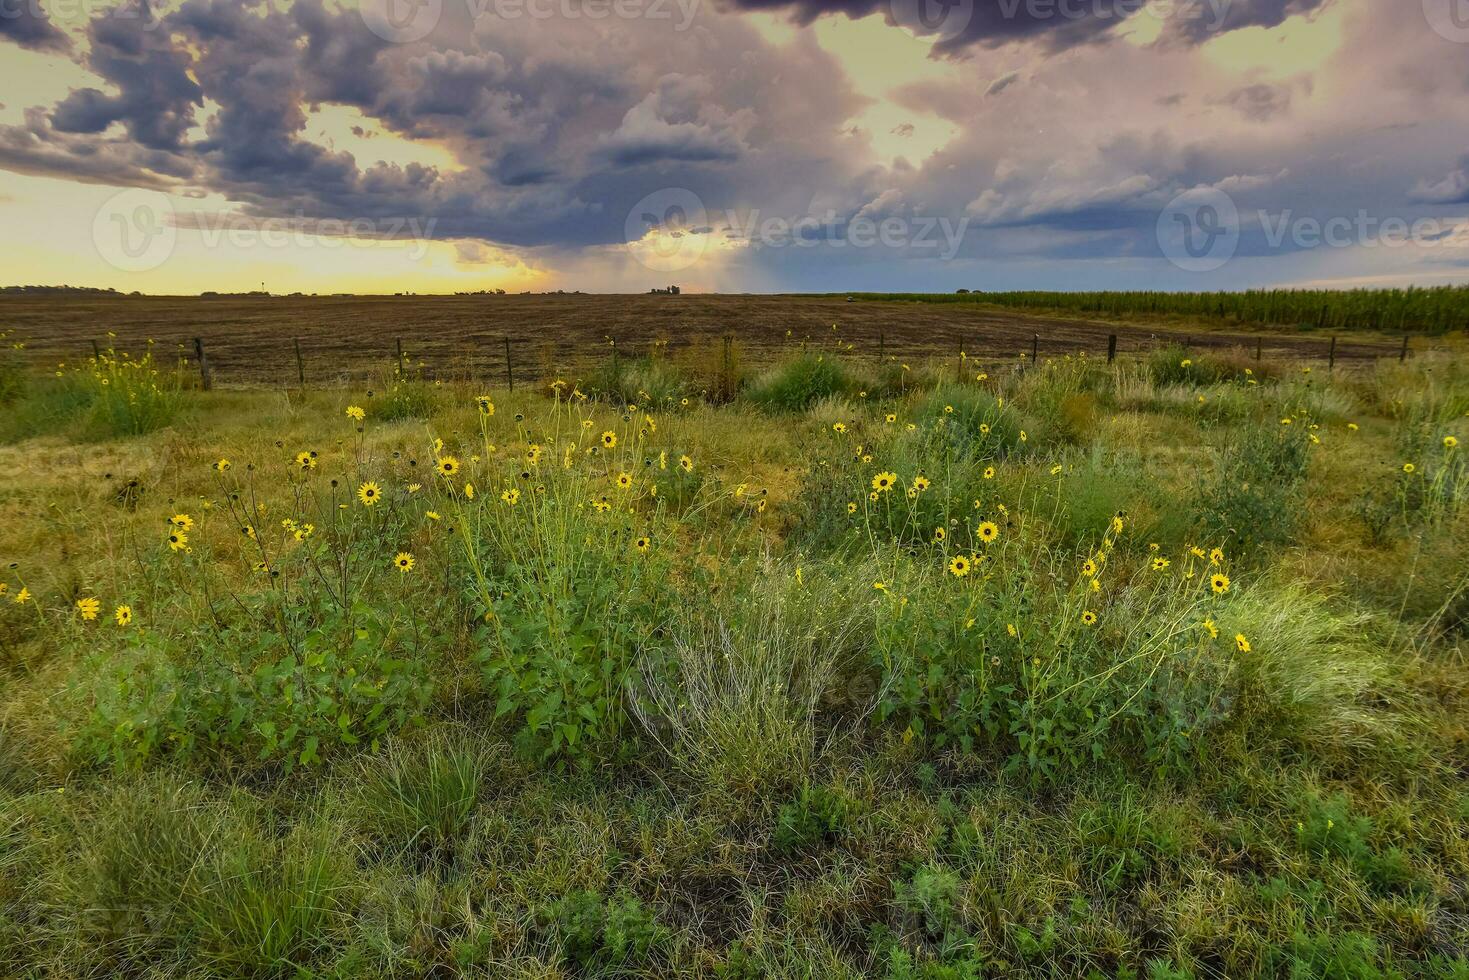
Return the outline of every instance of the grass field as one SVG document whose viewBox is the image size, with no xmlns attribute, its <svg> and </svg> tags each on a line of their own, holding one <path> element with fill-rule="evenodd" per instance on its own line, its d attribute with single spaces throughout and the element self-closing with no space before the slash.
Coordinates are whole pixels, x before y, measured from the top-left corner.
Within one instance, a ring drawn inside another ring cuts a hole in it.
<svg viewBox="0 0 1469 980">
<path fill-rule="evenodd" d="M 299 340 L 308 383 L 338 383 L 369 378 L 396 361 L 396 341 L 402 339 L 410 364 L 432 377 L 504 382 L 505 339 L 510 337 L 516 378 L 528 379 L 609 359 L 614 343 L 624 354 L 641 355 L 660 342 L 674 355 L 700 355 L 727 333 L 737 337 L 748 362 L 768 363 L 807 344 L 849 346 L 849 354 L 870 359 L 938 354 L 1004 362 L 1030 352 L 1034 342 L 1045 355 L 1105 354 L 1109 334 L 1117 334 L 1121 353 L 1138 352 L 1183 339 L 1205 349 L 1247 348 L 1275 361 L 1327 358 L 1329 335 L 1223 329 L 1217 322 L 1137 315 L 1127 323 L 1025 313 L 980 303 L 866 299 L 850 304 L 841 296 L 633 296 L 537 295 L 441 297 L 107 297 L 81 298 L 0 296 L 0 322 L 26 339 L 32 362 L 43 367 L 92 357 L 94 343 L 141 351 L 151 339 L 160 358 L 194 357 L 193 338 L 202 338 L 219 384 L 284 386 L 299 380 L 294 341 Z M 1364 361 L 1399 352 L 1401 336 L 1354 332 L 1338 342 L 1338 360 Z"/>
<path fill-rule="evenodd" d="M 513 394 L 494 380 L 454 381 L 454 350 L 483 330 L 596 339 L 596 296 L 547 299 L 216 301 L 119 300 L 62 307 L 7 299 L 0 312 L 15 328 L 0 376 L 0 975 L 22 977 L 788 977 L 1469 978 L 1469 466 L 1469 369 L 1448 353 L 1328 371 L 1318 362 L 1168 346 L 1111 364 L 1064 346 L 1117 328 L 912 305 L 685 297 L 630 299 L 613 327 L 630 349 L 685 326 L 746 329 L 739 342 L 588 359 L 575 374 L 529 369 Z M 220 370 L 270 386 L 203 393 L 174 368 L 162 326 L 208 339 Z M 274 381 L 297 326 L 317 371 L 373 378 L 297 391 Z M 411 323 L 423 369 L 385 377 L 388 339 Z M 994 364 L 949 349 L 970 330 L 993 340 Z M 1014 355 L 1044 322 L 1050 356 L 1026 366 Z M 860 351 L 881 328 L 892 359 Z"/>
</svg>

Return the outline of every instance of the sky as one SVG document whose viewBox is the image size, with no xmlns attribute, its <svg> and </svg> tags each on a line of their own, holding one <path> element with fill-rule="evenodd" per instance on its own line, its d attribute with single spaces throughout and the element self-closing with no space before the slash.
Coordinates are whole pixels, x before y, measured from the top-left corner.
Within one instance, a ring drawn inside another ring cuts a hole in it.
<svg viewBox="0 0 1469 980">
<path fill-rule="evenodd" d="M 642 292 L 673 283 L 692 293 L 1409 286 L 1469 283 L 1469 0 L 258 0 L 0 0 L 0 284 L 62 284 L 167 294 L 265 289 L 276 293 L 518 291 Z"/>
</svg>

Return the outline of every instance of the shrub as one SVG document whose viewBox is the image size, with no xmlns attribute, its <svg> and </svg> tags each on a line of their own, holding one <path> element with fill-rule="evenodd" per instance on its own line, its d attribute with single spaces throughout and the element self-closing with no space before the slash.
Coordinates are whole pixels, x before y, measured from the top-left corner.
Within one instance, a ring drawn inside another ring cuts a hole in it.
<svg viewBox="0 0 1469 980">
<path fill-rule="evenodd" d="M 1029 510 L 1048 522 L 1055 536 L 1068 547 L 1079 548 L 1096 547 L 1106 532 L 1114 516 L 1125 515 L 1130 522 L 1151 512 L 1155 504 L 1153 487 L 1139 485 L 1135 475 L 1141 462 L 1135 458 L 1111 458 L 1099 452 L 1077 460 L 1066 459 L 1062 473 L 1037 479 L 1030 487 Z"/>
<path fill-rule="evenodd" d="M 1155 384 L 1197 387 L 1214 385 L 1224 382 L 1241 382 L 1260 381 L 1273 375 L 1262 363 L 1249 362 L 1241 354 L 1195 353 L 1178 346 L 1157 349 L 1148 357 L 1147 366 Z"/>
<path fill-rule="evenodd" d="M 636 358 L 613 355 L 606 358 L 581 384 L 588 396 L 604 400 L 618 406 L 634 404 L 645 410 L 664 410 L 678 406 L 684 398 L 694 394 L 694 386 L 677 367 L 662 357 L 649 356 Z"/>
<path fill-rule="evenodd" d="M 354 617 L 337 611 L 313 614 L 301 610 L 255 632 L 222 632 L 204 625 L 176 636 L 146 631 L 116 657 L 99 656 L 80 689 L 88 709 L 75 734 L 75 748 L 87 759 L 127 767 L 140 766 L 159 753 L 233 755 L 243 759 L 279 761 L 288 768 L 317 762 L 330 748 L 370 744 L 421 720 L 432 690 L 424 664 L 401 645 L 404 639 L 391 628 L 392 610 L 361 608 Z"/>
<path fill-rule="evenodd" d="M 839 361 L 828 355 L 805 353 L 773 369 L 760 378 L 748 392 L 748 397 L 757 404 L 768 408 L 789 411 L 801 411 L 820 399 L 847 393 L 852 387 L 851 379 Z"/>
<path fill-rule="evenodd" d="M 953 455 L 989 460 L 998 460 L 1022 452 L 1028 444 L 1020 437 L 1028 422 L 1013 408 L 1004 408 L 996 396 L 981 388 L 948 386 L 935 389 L 915 407 L 914 418 L 926 422 L 923 428 L 924 435 L 914 440 L 914 455 L 933 461 Z"/>
<path fill-rule="evenodd" d="M 1007 526 L 993 545 L 950 537 L 920 558 L 918 573 L 885 581 L 872 650 L 874 666 L 881 674 L 877 718 L 934 747 L 976 751 L 990 746 L 1006 768 L 1040 785 L 1104 761 L 1144 760 L 1154 771 L 1189 766 L 1201 731 L 1218 727 L 1224 714 L 1218 696 L 1223 662 L 1209 651 L 1215 642 L 1201 626 L 1156 630 L 1158 621 L 1202 624 L 1213 602 L 1202 576 L 1160 575 L 1122 567 L 1123 559 L 1114 555 L 1115 529 L 1095 553 L 1078 555 L 1035 550 L 1016 543 L 1024 527 Z M 951 574 L 950 556 L 966 558 L 970 564 L 963 578 Z M 1104 570 L 1110 585 L 1105 598 L 1090 585 Z"/>
<path fill-rule="evenodd" d="M 1241 441 L 1226 451 L 1214 479 L 1202 491 L 1196 507 L 1201 516 L 1201 530 L 1208 540 L 1225 543 L 1232 555 L 1250 557 L 1270 546 L 1292 542 L 1301 518 L 1302 486 L 1309 466 L 1309 435 L 1304 424 L 1293 420 L 1290 424 L 1270 423 L 1248 427 Z"/>
<path fill-rule="evenodd" d="M 622 751 L 627 719 L 624 691 L 635 667 L 636 655 L 658 627 L 670 585 L 666 541 L 657 537 L 656 502 L 642 482 L 619 490 L 613 478 L 594 478 L 587 473 L 550 468 L 538 471 L 541 482 L 510 506 L 497 501 L 481 507 L 458 502 L 452 518 L 458 532 L 454 559 L 466 588 L 465 602 L 475 609 L 480 626 L 472 655 L 495 702 L 495 715 L 518 722 L 516 744 L 523 753 L 542 760 L 588 765 Z M 599 513 L 587 504 L 615 494 L 620 509 Z M 634 524 L 629 513 L 640 502 L 654 510 Z"/>
<path fill-rule="evenodd" d="M 1111 394 L 1115 379 L 1103 363 L 1083 357 L 1068 357 L 1047 361 L 1042 367 L 1028 371 L 1023 376 L 1014 397 L 1031 418 L 1030 435 L 1039 443 L 1077 444 L 1090 438 L 1102 396 Z"/>
<path fill-rule="evenodd" d="M 60 427 L 72 427 L 78 437 L 91 441 L 143 435 L 174 424 L 184 404 L 182 379 L 178 370 L 160 370 L 150 349 L 141 359 L 109 349 L 79 367 L 58 371 L 53 377 L 27 385 L 23 398 L 17 390 L 12 415 L 7 426 L 12 437 L 27 437 L 53 431 Z"/>
<path fill-rule="evenodd" d="M 989 417 L 980 408 L 989 397 L 980 394 L 969 408 L 963 400 L 939 403 L 931 420 L 909 432 L 905 427 L 876 448 L 869 461 L 852 454 L 852 446 L 843 440 L 821 459 L 802 483 L 797 499 L 798 520 L 791 535 L 802 546 L 841 552 L 870 546 L 874 534 L 879 541 L 910 545 L 930 543 L 938 527 L 969 534 L 980 520 L 995 513 L 1000 503 L 999 481 L 994 478 L 1007 451 L 1006 440 L 1013 438 L 1015 447 L 1023 446 L 1020 426 L 1003 414 L 992 423 L 972 419 Z M 880 473 L 894 474 L 895 485 L 879 491 L 872 484 Z M 956 411 L 950 415 L 942 409 L 952 404 Z"/>
</svg>

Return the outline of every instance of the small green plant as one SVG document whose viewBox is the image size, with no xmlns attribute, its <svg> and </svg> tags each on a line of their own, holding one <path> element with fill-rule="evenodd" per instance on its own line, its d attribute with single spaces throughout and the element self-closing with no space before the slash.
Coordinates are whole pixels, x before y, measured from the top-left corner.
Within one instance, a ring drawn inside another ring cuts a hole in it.
<svg viewBox="0 0 1469 980">
<path fill-rule="evenodd" d="M 772 842 L 777 850 L 786 853 L 807 852 L 837 843 L 850 833 L 854 816 L 854 805 L 844 795 L 823 785 L 803 786 L 795 798 L 783 804 L 778 812 Z"/>
<path fill-rule="evenodd" d="M 894 892 L 893 903 L 899 921 L 907 932 L 914 933 L 923 940 L 931 941 L 940 939 L 959 922 L 960 881 L 956 873 L 940 865 L 926 864 L 917 869 L 910 880 L 896 880 L 893 885 Z"/>
<path fill-rule="evenodd" d="M 381 393 L 370 393 L 369 408 L 376 419 L 383 421 L 398 421 L 406 419 L 426 419 L 432 415 L 437 403 L 435 385 L 419 377 L 411 375 L 395 376 L 385 378 Z"/>
<path fill-rule="evenodd" d="M 280 761 L 288 768 L 316 763 L 331 747 L 375 746 L 382 738 L 419 722 L 432 693 L 423 662 L 406 654 L 386 623 L 364 609 L 359 620 L 328 613 L 326 620 L 304 624 L 281 618 L 286 630 L 262 629 L 245 645 L 205 628 L 185 639 L 152 633 L 141 634 L 120 656 L 101 658 L 80 692 L 89 706 L 76 734 L 76 747 L 86 759 L 135 768 L 165 751 L 183 755 L 235 754 L 247 759 Z"/>
<path fill-rule="evenodd" d="M 584 968 L 612 969 L 645 966 L 670 942 L 670 932 L 659 924 L 635 896 L 620 893 L 609 899 L 594 891 L 582 891 L 564 897 L 542 911 L 537 919 L 556 948 L 568 959 Z"/>
</svg>

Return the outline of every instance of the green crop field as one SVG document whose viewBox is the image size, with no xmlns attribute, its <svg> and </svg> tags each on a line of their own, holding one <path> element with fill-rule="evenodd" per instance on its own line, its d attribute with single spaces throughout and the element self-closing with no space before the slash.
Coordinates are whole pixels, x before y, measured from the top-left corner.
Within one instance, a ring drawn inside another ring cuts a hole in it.
<svg viewBox="0 0 1469 980">
<path fill-rule="evenodd" d="M 1289 289 L 1194 293 L 1149 291 L 1066 292 L 1029 291 L 939 294 L 858 294 L 866 299 L 991 305 L 1011 309 L 1096 316 L 1190 318 L 1221 325 L 1245 325 L 1304 329 L 1438 334 L 1469 329 L 1469 287 L 1449 286 L 1400 289 L 1327 290 Z"/>
<path fill-rule="evenodd" d="M 250 386 L 196 390 L 197 372 L 145 316 L 125 325 L 15 305 L 33 319 L 7 338 L 0 371 L 0 972 L 8 977 L 444 977 L 1321 978 L 1469 978 L 1469 369 L 1453 349 L 1339 365 L 1233 350 L 1138 344 L 1109 365 L 1093 341 L 1026 360 L 1011 339 L 988 360 L 957 355 L 953 333 L 878 356 L 836 331 L 787 345 L 652 345 L 563 368 L 533 360 L 511 393 L 485 366 L 395 369 L 387 313 L 357 376 L 294 384 L 289 332 L 261 323 L 229 360 L 229 323 L 205 332 Z M 914 305 L 808 301 L 811 325 L 852 308 L 885 331 Z M 445 317 L 492 316 L 494 307 L 442 300 Z M 190 336 L 155 300 L 134 308 Z M 253 376 L 251 349 L 279 355 Z M 405 329 L 415 353 L 438 343 Z"/>
</svg>

